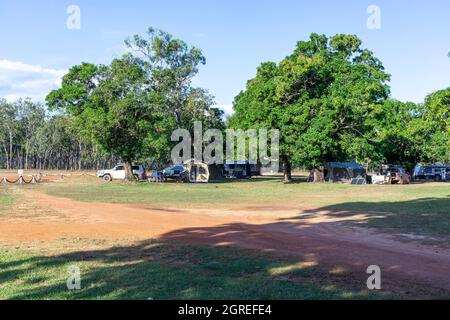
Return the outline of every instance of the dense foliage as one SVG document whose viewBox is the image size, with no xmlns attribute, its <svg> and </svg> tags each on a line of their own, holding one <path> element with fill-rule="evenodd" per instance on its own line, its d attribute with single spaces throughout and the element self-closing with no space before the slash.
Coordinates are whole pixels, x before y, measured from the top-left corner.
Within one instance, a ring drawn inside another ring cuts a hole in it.
<svg viewBox="0 0 450 320">
<path fill-rule="evenodd" d="M 136 160 L 143 161 L 147 159 L 161 159 L 168 162 L 172 141 L 170 140 L 171 134 L 176 128 L 190 128 L 195 121 L 202 121 L 206 127 L 222 128 L 222 114 L 217 108 L 213 108 L 213 99 L 205 89 L 193 88 L 191 84 L 192 79 L 198 72 L 198 65 L 204 63 L 205 59 L 199 49 L 189 47 L 182 41 L 162 31 L 149 29 L 145 38 L 138 35 L 125 42 L 133 52 L 124 55 L 121 59 L 114 59 L 111 64 L 98 66 L 87 63 L 73 67 L 63 79 L 61 89 L 54 91 L 47 96 L 47 103 L 52 109 L 62 110 L 75 119 L 80 126 L 83 136 L 88 138 L 106 152 L 114 154 L 123 161 L 127 170 L 127 176 L 131 177 L 131 163 Z"/>
<path fill-rule="evenodd" d="M 0 166 L 9 169 L 59 169 L 72 170 L 89 169 L 112 165 L 116 160 L 114 156 L 103 152 L 91 141 L 80 134 L 79 127 L 71 117 L 59 114 L 50 115 L 42 104 L 34 103 L 29 100 L 20 100 L 10 104 L 4 100 L 0 100 Z"/>
<path fill-rule="evenodd" d="M 323 35 L 312 34 L 309 41 L 300 41 L 293 53 L 278 64 L 271 62 L 264 63 L 258 68 L 256 77 L 249 81 L 246 89 L 237 96 L 234 105 L 235 113 L 230 120 L 231 127 L 248 128 L 275 128 L 281 131 L 280 152 L 284 165 L 286 180 L 290 180 L 290 169 L 292 164 L 317 170 L 327 162 L 353 160 L 370 165 L 387 161 L 392 163 L 411 164 L 420 161 L 448 161 L 448 149 L 449 133 L 445 128 L 448 123 L 448 101 L 445 94 L 439 92 L 427 98 L 425 104 L 417 105 L 389 100 L 390 88 L 388 82 L 391 78 L 384 70 L 382 63 L 368 50 L 361 47 L 361 40 L 352 35 L 339 35 L 329 38 Z"/>
<path fill-rule="evenodd" d="M 206 60 L 200 49 L 193 47 L 163 31 L 150 28 L 144 36 L 137 35 L 125 41 L 130 52 L 106 65 L 82 64 L 72 67 L 63 79 L 61 88 L 50 93 L 46 98 L 47 106 L 24 99 L 14 102 L 0 101 L 0 166 L 5 168 L 72 169 L 88 169 L 110 166 L 121 159 L 128 166 L 133 161 L 168 163 L 173 142 L 169 140 L 172 131 L 177 128 L 192 130 L 194 121 L 202 121 L 205 128 L 224 129 L 223 112 L 213 106 L 215 101 L 206 89 L 192 87 L 192 80 Z M 236 97 L 234 105 L 235 114 L 228 121 L 229 127 L 243 129 L 280 128 L 280 153 L 286 180 L 290 180 L 290 169 L 293 164 L 317 171 L 328 161 L 357 161 L 373 167 L 383 163 L 400 164 L 411 170 L 418 162 L 437 163 L 450 163 L 450 88 L 431 93 L 421 104 L 397 101 L 390 98 L 390 75 L 386 73 L 380 60 L 369 50 L 362 47 L 362 41 L 355 36 L 339 34 L 329 38 L 324 35 L 312 34 L 309 40 L 298 42 L 295 51 L 279 63 L 265 62 L 260 65 L 254 78 L 248 81 L 246 89 Z"/>
</svg>

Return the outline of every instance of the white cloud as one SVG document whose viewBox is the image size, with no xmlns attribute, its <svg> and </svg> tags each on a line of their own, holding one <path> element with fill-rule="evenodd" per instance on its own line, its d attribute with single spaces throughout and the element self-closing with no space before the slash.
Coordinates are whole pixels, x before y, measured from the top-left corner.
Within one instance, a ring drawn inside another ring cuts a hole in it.
<svg viewBox="0 0 450 320">
<path fill-rule="evenodd" d="M 13 61 L 4 59 L 0 61 L 0 96 L 10 101 L 28 97 L 37 101 L 43 101 L 48 93 L 57 88 L 60 87 L 62 78 L 68 71 L 64 69 L 57 69 L 47 68 L 37 65 L 28 64 L 18 61 Z"/>
<path fill-rule="evenodd" d="M 225 115 L 226 116 L 230 116 L 234 114 L 233 105 L 231 104 L 220 104 L 218 105 L 213 106 L 217 108 L 218 108 L 224 111 Z"/>
<path fill-rule="evenodd" d="M 0 60 L 0 69 L 12 71 L 26 72 L 31 73 L 43 73 L 52 75 L 56 76 L 60 76 L 64 75 L 65 71 L 66 70 L 60 70 L 44 68 L 40 66 L 34 65 L 26 64 L 22 62 L 13 61 L 2 59 L 4 60 Z"/>
</svg>

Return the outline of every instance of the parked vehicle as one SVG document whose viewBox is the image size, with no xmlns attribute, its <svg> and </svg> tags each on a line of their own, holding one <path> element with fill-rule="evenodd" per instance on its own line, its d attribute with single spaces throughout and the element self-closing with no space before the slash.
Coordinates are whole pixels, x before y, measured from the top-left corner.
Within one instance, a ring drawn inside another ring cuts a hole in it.
<svg viewBox="0 0 450 320">
<path fill-rule="evenodd" d="M 375 184 L 410 184 L 411 180 L 411 176 L 400 166 L 390 165 L 383 165 L 379 173 L 373 176 L 372 177 L 372 183 Z"/>
<path fill-rule="evenodd" d="M 121 164 L 116 165 L 113 169 L 107 170 L 101 170 L 97 171 L 97 177 L 101 178 L 105 181 L 109 182 L 113 180 L 124 180 L 126 175 L 125 172 L 125 165 Z M 143 165 L 137 164 L 133 164 L 132 167 L 132 171 L 137 180 L 147 180 L 146 171 Z"/>
<path fill-rule="evenodd" d="M 444 181 L 450 181 L 450 165 L 417 165 L 414 170 L 413 180 L 433 180 L 437 182 Z"/>
<path fill-rule="evenodd" d="M 189 180 L 189 178 L 188 173 L 186 169 L 183 165 L 175 165 L 170 167 L 169 167 L 162 170 L 162 173 L 165 180 L 172 179 L 179 181 L 185 181 Z"/>
<path fill-rule="evenodd" d="M 252 164 L 248 161 L 228 161 L 224 163 L 224 167 L 223 169 L 225 177 L 230 178 L 248 179 L 254 176 L 260 175 L 260 171 L 257 164 Z"/>
</svg>

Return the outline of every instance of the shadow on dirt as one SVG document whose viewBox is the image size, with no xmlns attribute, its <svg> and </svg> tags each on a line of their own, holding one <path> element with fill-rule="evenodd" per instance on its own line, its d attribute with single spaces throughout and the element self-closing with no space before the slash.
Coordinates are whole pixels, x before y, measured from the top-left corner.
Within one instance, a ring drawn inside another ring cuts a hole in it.
<svg viewBox="0 0 450 320">
<path fill-rule="evenodd" d="M 389 272 L 383 273 L 383 292 L 369 292 L 366 288 L 366 267 L 371 264 L 379 264 L 387 270 L 402 270 L 403 264 L 410 266 L 417 262 L 417 257 L 399 261 L 398 252 L 369 246 L 363 241 L 351 245 L 347 252 L 348 240 L 330 241 L 329 234 L 334 232 L 335 222 L 306 223 L 306 220 L 321 214 L 330 218 L 345 217 L 352 223 L 400 229 L 404 232 L 437 232 L 448 236 L 450 220 L 448 209 L 450 201 L 448 197 L 443 199 L 431 198 L 395 203 L 345 203 L 300 213 L 296 216 L 270 224 L 254 225 L 236 223 L 204 228 L 187 228 L 168 233 L 158 240 L 149 240 L 131 245 L 92 250 L 85 250 L 50 256 L 33 256 L 26 253 L 16 254 L 14 250 L 2 257 L 0 273 L 0 297 L 3 289 L 8 299 L 180 299 L 375 299 L 384 297 L 419 298 L 435 298 L 450 297 L 450 292 L 427 284 L 410 275 L 406 276 L 393 275 Z M 67 267 L 74 264 L 79 266 L 81 271 L 82 291 L 69 291 L 66 286 Z M 363 210 L 368 215 L 362 222 L 359 210 Z M 409 224 L 406 211 L 413 216 L 414 223 Z M 447 271 L 449 266 L 439 266 Z"/>
</svg>

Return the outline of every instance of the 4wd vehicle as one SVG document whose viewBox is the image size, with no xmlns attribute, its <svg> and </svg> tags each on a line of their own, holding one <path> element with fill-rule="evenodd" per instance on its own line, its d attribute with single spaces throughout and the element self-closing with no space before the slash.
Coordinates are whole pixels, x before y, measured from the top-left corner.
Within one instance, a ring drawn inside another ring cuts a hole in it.
<svg viewBox="0 0 450 320">
<path fill-rule="evenodd" d="M 377 184 L 410 184 L 411 180 L 411 176 L 407 173 L 404 170 L 401 166 L 389 165 L 384 165 L 381 169 L 380 173 L 372 177 L 372 183 Z"/>
<path fill-rule="evenodd" d="M 165 180 L 169 179 L 173 179 L 179 181 L 183 181 L 188 180 L 188 172 L 187 172 L 185 167 L 181 165 L 175 165 L 170 167 L 163 169 L 162 173 Z"/>
<path fill-rule="evenodd" d="M 97 177 L 101 178 L 105 181 L 109 182 L 113 180 L 113 179 L 120 180 L 124 180 L 125 178 L 125 166 L 121 164 L 118 165 L 112 169 L 108 170 L 100 170 L 96 173 Z M 133 174 L 136 178 L 138 180 L 145 180 L 147 179 L 146 175 L 146 171 L 144 167 L 141 165 L 137 165 L 133 164 L 132 167 Z"/>
</svg>

